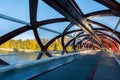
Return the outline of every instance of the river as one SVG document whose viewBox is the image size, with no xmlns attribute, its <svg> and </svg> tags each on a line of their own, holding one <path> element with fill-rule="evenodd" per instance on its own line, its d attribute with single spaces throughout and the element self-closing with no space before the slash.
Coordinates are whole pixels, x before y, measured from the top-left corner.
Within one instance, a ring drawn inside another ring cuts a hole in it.
<svg viewBox="0 0 120 80">
<path fill-rule="evenodd" d="M 1 59 L 12 65 L 21 63 L 29 61 L 35 60 L 37 55 L 39 54 L 37 53 L 31 52 L 27 53 L 29 52 L 10 52 L 4 51 L 0 51 L 0 59 Z M 46 58 L 46 57 L 44 54 L 42 58 Z"/>
</svg>

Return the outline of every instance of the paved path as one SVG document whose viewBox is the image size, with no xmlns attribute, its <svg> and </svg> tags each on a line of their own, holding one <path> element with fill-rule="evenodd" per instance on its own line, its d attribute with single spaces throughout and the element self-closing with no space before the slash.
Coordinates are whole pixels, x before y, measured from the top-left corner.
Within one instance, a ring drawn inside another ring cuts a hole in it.
<svg viewBox="0 0 120 80">
<path fill-rule="evenodd" d="M 99 65 L 97 69 L 96 73 L 94 77 L 94 80 L 120 80 L 120 67 L 117 63 L 113 58 L 114 57 L 110 57 L 106 54 L 102 54 L 102 57 Z"/>
<path fill-rule="evenodd" d="M 100 57 L 101 56 L 95 55 L 87 55 L 89 56 L 85 56 L 79 59 L 78 60 L 71 63 L 65 65 L 61 67 L 47 73 L 39 77 L 34 78 L 33 80 L 87 80 L 88 77 L 91 72 L 92 69 L 95 64 Z"/>
<path fill-rule="evenodd" d="M 120 68 L 119 66 L 113 58 L 113 57 L 108 56 L 108 55 L 103 53 L 101 56 L 95 55 L 90 56 L 90 55 L 83 57 L 76 61 L 63 66 L 47 73 L 39 77 L 37 77 L 34 79 L 32 80 L 120 80 Z M 92 71 L 94 70 L 94 67 L 97 62 L 99 62 L 99 64 L 92 79 L 89 79 L 90 76 Z"/>
</svg>

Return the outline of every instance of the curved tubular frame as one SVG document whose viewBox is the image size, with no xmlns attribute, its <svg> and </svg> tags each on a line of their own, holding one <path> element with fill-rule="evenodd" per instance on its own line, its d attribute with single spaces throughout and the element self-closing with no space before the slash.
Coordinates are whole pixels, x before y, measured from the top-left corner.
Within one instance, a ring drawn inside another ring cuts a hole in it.
<svg viewBox="0 0 120 80">
<path fill-rule="evenodd" d="M 89 48 L 96 49 L 94 48 L 100 49 L 100 47 L 96 41 L 92 38 L 92 39 L 89 38 L 85 40 L 86 41 L 81 44 L 85 44 L 84 45 L 85 48 Z"/>
<path fill-rule="evenodd" d="M 99 31 L 97 32 L 102 34 L 97 34 L 101 37 L 104 37 L 103 38 L 108 40 L 108 42 L 111 41 L 113 43 L 110 43 L 115 45 L 111 45 L 117 48 L 118 50 L 119 48 L 119 47 L 116 43 L 116 42 L 120 44 L 120 42 L 116 39 L 115 38 L 108 35 L 102 32 Z M 102 35 L 103 36 L 101 36 L 101 35 Z"/>
<path fill-rule="evenodd" d="M 101 44 L 101 42 L 97 36 L 91 28 L 90 30 L 90 27 L 83 24 L 87 22 L 82 19 L 84 17 L 78 12 L 77 5 L 76 7 L 73 1 L 71 1 L 67 0 L 67 2 L 65 1 L 61 1 L 63 2 L 59 1 L 45 0 L 43 0 L 43 1 L 53 8 L 64 16 L 71 22 L 76 25 L 82 28 L 84 31 L 93 36 L 98 43 Z M 72 13 L 71 11 L 72 8 Z"/>
<path fill-rule="evenodd" d="M 65 34 L 73 25 L 71 22 L 65 29 L 63 32 L 63 37 L 62 35 L 61 40 L 62 46 L 64 51 L 66 51 L 64 40 L 65 36 Z M 64 52 L 63 53 L 64 55 Z"/>
<path fill-rule="evenodd" d="M 37 29 L 33 29 L 34 34 L 36 39 L 38 43 L 41 48 L 42 51 L 47 51 L 45 47 L 45 45 L 44 47 L 38 34 L 38 33 Z M 44 52 L 46 53 L 39 53 L 39 56 L 38 54 L 37 59 L 40 59 L 41 58 L 43 54 L 45 54 L 49 57 L 53 57 L 52 56 L 49 52 Z"/>
<path fill-rule="evenodd" d="M 65 46 L 66 47 L 73 41 L 77 38 L 80 37 L 87 36 L 87 37 L 91 35 L 81 33 L 79 34 L 74 38 L 69 41 Z M 82 34 L 84 35 L 81 35 Z"/>
<path fill-rule="evenodd" d="M 84 44 L 84 47 L 86 47 L 87 43 L 89 44 L 91 43 L 91 45 L 94 45 L 95 44 L 99 46 L 97 42 L 93 38 L 91 39 L 89 38 L 85 40 L 85 42 L 82 42 L 82 44 Z M 88 42 L 89 42 L 89 43 Z M 100 48 L 100 47 L 99 47 Z"/>
<path fill-rule="evenodd" d="M 115 16 L 112 12 L 112 11 L 108 9 L 109 10 L 103 10 L 90 13 L 86 14 L 85 17 L 87 19 L 96 17 L 109 16 Z"/>
<path fill-rule="evenodd" d="M 11 39 L 16 36 L 22 33 L 31 29 L 31 27 L 29 26 L 25 26 L 23 27 L 22 27 L 13 31 L 6 34 L 1 37 L 0 38 L 0 45 L 9 40 L 10 39 Z"/>
<path fill-rule="evenodd" d="M 94 49 L 93 45 L 97 42 L 94 41 L 94 39 L 92 39 L 93 42 L 88 43 L 90 44 L 89 47 L 90 48 Z"/>
<path fill-rule="evenodd" d="M 108 44 L 110 48 L 112 48 L 112 45 L 111 45 L 112 42 L 111 41 L 108 41 L 108 38 L 107 41 L 105 41 L 106 39 L 104 40 L 104 38 L 102 37 L 101 38 L 103 38 L 103 39 L 101 39 L 102 42 L 104 42 L 103 46 L 104 45 L 105 48 L 105 44 Z M 107 41 L 108 41 L 108 42 Z"/>
<path fill-rule="evenodd" d="M 114 41 L 108 38 L 105 38 L 108 36 L 99 36 L 107 40 L 109 41 L 106 43 L 111 43 L 111 45 L 117 48 L 118 48 L 118 47 Z"/>
<path fill-rule="evenodd" d="M 83 40 L 78 41 L 78 44 L 77 42 L 75 46 L 76 48 L 79 43 L 81 48 L 83 46 L 81 45 L 84 40 L 87 39 L 91 38 L 92 40 L 92 37 L 91 36 L 87 36 L 82 39 Z"/>
<path fill-rule="evenodd" d="M 57 39 L 63 36 L 63 34 L 61 34 L 55 37 L 51 40 L 44 46 L 44 50 L 47 50 L 50 45 Z M 75 30 L 67 32 L 66 33 L 65 35 L 76 32 L 81 31 L 82 31 L 80 28 L 79 30 Z M 40 59 L 42 57 L 37 58 Z M 40 52 L 40 54 L 41 54 L 41 53 Z"/>
<path fill-rule="evenodd" d="M 120 14 L 120 4 L 118 3 L 114 0 L 108 0 L 110 1 L 102 0 L 94 0 L 102 4 L 111 9 L 113 13 L 117 16 L 120 16 L 119 12 Z"/>
<path fill-rule="evenodd" d="M 82 43 L 85 45 L 83 46 L 87 48 L 88 46 L 89 49 L 88 44 L 93 43 L 93 38 L 92 40 L 88 39 L 87 39 Z M 86 46 L 87 46 L 87 47 L 86 47 Z"/>
<path fill-rule="evenodd" d="M 37 28 L 41 26 L 53 23 L 62 22 L 66 22 L 68 20 L 65 18 L 57 18 L 55 19 L 51 19 L 38 22 L 36 22 L 35 26 L 34 24 L 35 28 Z M 40 46 L 42 46 L 41 50 L 43 51 L 47 51 L 47 48 L 50 46 L 47 45 L 43 46 L 43 45 L 40 38 L 38 37 L 36 37 L 36 39 Z M 45 52 L 46 55 L 50 57 L 52 57 L 52 55 L 47 52 Z M 40 53 L 38 58 L 36 59 L 40 59 L 42 57 L 43 53 Z M 53 40 L 50 41 L 52 42 L 57 39 L 53 39 Z M 38 32 L 35 33 L 38 35 Z"/>
<path fill-rule="evenodd" d="M 106 31 L 110 31 L 112 34 L 113 30 L 107 26 L 97 22 L 91 20 L 87 20 L 89 23 L 94 24 L 100 26 L 106 30 Z M 115 31 L 114 33 L 120 40 L 120 32 Z"/>
<path fill-rule="evenodd" d="M 45 21 L 36 22 L 36 23 L 34 26 L 34 24 L 30 26 L 25 26 L 23 27 L 10 32 L 5 35 L 3 35 L 0 39 L 0 44 L 1 44 L 16 36 L 20 34 L 29 30 L 33 30 L 35 37 L 38 43 L 41 48 L 41 50 L 44 50 L 42 51 L 46 50 L 45 46 L 43 46 L 43 45 L 40 38 L 39 37 L 37 30 L 37 27 L 48 24 L 59 22 L 64 22 L 68 20 L 65 18 L 55 18 L 57 19 L 43 20 Z M 53 56 L 48 53 L 46 53 L 47 55 L 51 56 Z M 35 21 L 36 20 L 32 20 L 30 21 Z M 32 15 L 31 15 L 32 17 L 34 16 Z M 34 13 L 34 15 L 35 15 L 35 14 Z M 32 23 L 33 22 L 31 22 L 31 23 Z M 35 23 L 35 22 L 34 22 L 34 23 Z"/>
<path fill-rule="evenodd" d="M 36 23 L 37 13 L 38 4 L 38 0 L 29 0 L 29 4 L 30 16 L 30 21 L 31 25 L 34 25 Z"/>
<path fill-rule="evenodd" d="M 106 36 L 109 37 L 114 40 L 120 44 L 120 41 L 113 37 L 107 34 L 100 31 L 97 31 L 97 33 L 101 33 Z"/>
<path fill-rule="evenodd" d="M 41 21 L 37 21 L 36 24 L 33 25 L 36 25 L 36 29 L 37 28 L 41 26 L 54 23 L 60 22 L 64 22 L 68 21 L 69 22 L 66 18 L 57 18 L 53 19 L 50 19 Z"/>
<path fill-rule="evenodd" d="M 113 48 L 114 45 L 114 48 L 118 49 L 118 46 L 114 43 L 115 42 L 103 36 L 102 36 L 100 38 L 103 38 L 103 41 L 104 41 L 104 39 L 107 40 L 105 43 L 108 43 L 109 45 L 112 45 L 110 47 Z M 101 40 L 102 41 L 102 40 Z M 104 44 L 104 43 L 103 44 Z M 109 43 L 110 43 L 110 44 Z"/>
<path fill-rule="evenodd" d="M 41 48 L 41 50 L 45 51 L 44 50 L 44 47 L 38 34 L 37 29 L 34 29 L 33 31 L 36 39 L 38 43 Z"/>
<path fill-rule="evenodd" d="M 76 38 L 80 37 L 81 35 L 84 36 L 82 34 L 84 33 L 82 32 L 77 35 L 75 36 L 77 37 L 75 37 L 69 41 L 68 42 L 65 46 L 65 49 L 73 40 L 73 47 L 75 51 L 75 44 Z"/>
<path fill-rule="evenodd" d="M 54 23 L 61 22 L 66 22 L 68 20 L 65 18 L 57 18 L 55 19 L 51 19 L 38 22 L 35 23 L 37 24 L 33 25 L 37 28 L 41 26 Z M 42 43 L 40 39 L 37 37 L 36 38 L 36 39 L 38 42 L 41 47 L 41 43 Z M 42 48 L 43 51 L 47 50 L 48 45 L 47 47 L 45 46 L 43 47 Z M 37 34 L 38 34 L 38 33 L 37 32 Z"/>
<path fill-rule="evenodd" d="M 55 37 L 51 40 L 45 45 L 47 49 L 56 39 L 57 39 L 63 36 L 63 34 L 61 34 Z M 82 31 L 80 28 L 79 30 L 75 30 L 71 31 L 65 33 L 65 35 L 76 32 L 81 31 Z"/>
</svg>

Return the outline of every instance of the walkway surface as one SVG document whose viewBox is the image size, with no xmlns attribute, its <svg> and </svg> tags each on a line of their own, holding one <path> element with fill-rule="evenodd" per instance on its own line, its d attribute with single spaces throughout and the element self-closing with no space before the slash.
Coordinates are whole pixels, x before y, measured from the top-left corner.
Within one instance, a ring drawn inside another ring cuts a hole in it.
<svg viewBox="0 0 120 80">
<path fill-rule="evenodd" d="M 96 71 L 96 73 L 94 77 L 94 80 L 120 80 L 120 67 L 117 62 L 113 59 L 114 58 L 107 55 L 108 54 L 103 54 L 100 60 L 100 63 Z"/>
<path fill-rule="evenodd" d="M 113 58 L 114 57 L 109 57 L 109 55 L 102 53 L 104 54 L 99 55 L 101 54 L 91 55 L 85 56 L 71 63 L 65 65 L 61 67 L 47 73 L 41 76 L 35 78 L 32 80 L 120 80 L 120 68 L 119 66 Z M 96 73 L 92 75 L 93 78 L 92 79 L 90 78 L 91 74 L 94 69 L 96 65 L 96 63 L 99 63 L 97 68 L 95 72 Z"/>
</svg>

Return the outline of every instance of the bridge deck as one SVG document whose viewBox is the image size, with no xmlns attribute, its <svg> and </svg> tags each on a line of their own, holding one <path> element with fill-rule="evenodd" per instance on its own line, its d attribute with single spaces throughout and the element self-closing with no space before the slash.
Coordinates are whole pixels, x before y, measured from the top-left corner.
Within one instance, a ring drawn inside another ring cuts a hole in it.
<svg viewBox="0 0 120 80">
<path fill-rule="evenodd" d="M 93 55 L 87 55 L 79 58 L 75 60 L 60 67 L 58 67 L 54 69 L 47 72 L 45 72 L 41 74 L 40 69 L 41 69 L 40 66 L 36 65 L 29 67 L 29 66 L 25 68 L 20 66 L 21 67 L 16 68 L 12 70 L 10 70 L 7 72 L 0 73 L 0 80 L 6 80 L 10 79 L 14 80 L 18 79 L 16 80 L 27 80 L 25 79 L 34 80 L 120 80 L 120 70 L 119 66 L 113 58 L 106 54 L 102 53 L 103 54 L 100 53 Z M 28 75 L 35 75 L 33 76 L 27 76 L 30 78 L 26 78 L 24 77 Z M 36 75 L 33 73 L 38 72 Z M 55 61 L 57 60 L 56 58 Z M 64 57 L 63 59 L 65 59 Z M 54 61 L 53 59 L 52 61 Z M 44 62 L 43 64 L 45 64 Z M 40 73 L 40 75 L 38 74 Z"/>
<path fill-rule="evenodd" d="M 34 80 L 120 80 L 120 70 L 119 66 L 113 58 L 114 57 L 109 57 L 108 55 L 102 54 L 101 57 L 97 55 L 91 56 L 90 55 L 88 56 L 83 57 L 76 61 L 63 66 L 59 68 L 49 72 L 41 76 L 34 78 Z M 96 65 L 96 63 L 99 63 L 97 68 L 95 71 L 94 69 Z M 94 71 L 95 73 L 94 75 L 93 73 Z M 91 75 L 92 74 L 92 77 Z"/>
<path fill-rule="evenodd" d="M 87 56 L 83 57 L 76 61 L 63 66 L 59 68 L 45 74 L 39 77 L 34 78 L 34 80 L 86 80 L 89 74 L 97 59 L 97 57 L 95 56 Z"/>
</svg>

